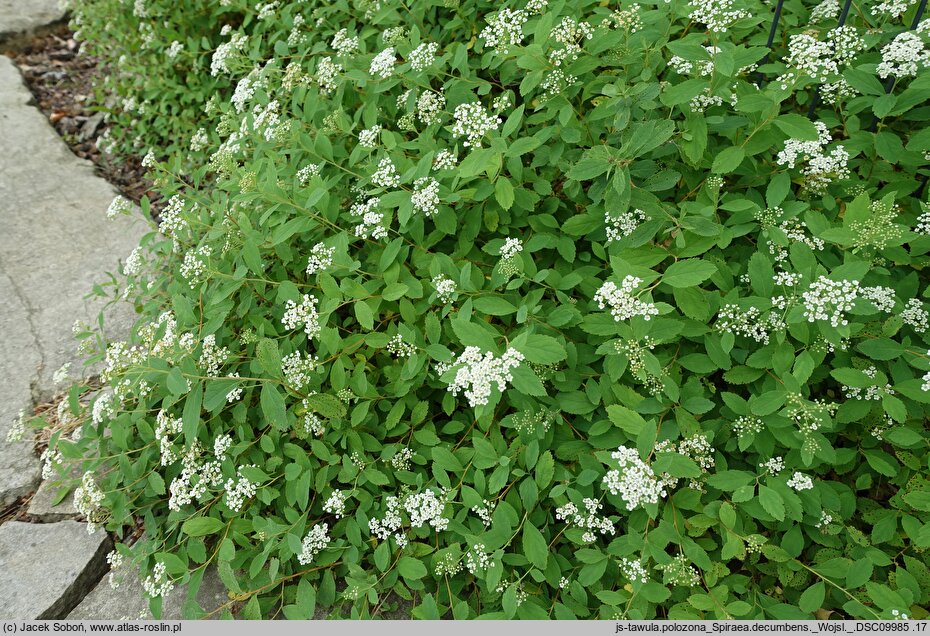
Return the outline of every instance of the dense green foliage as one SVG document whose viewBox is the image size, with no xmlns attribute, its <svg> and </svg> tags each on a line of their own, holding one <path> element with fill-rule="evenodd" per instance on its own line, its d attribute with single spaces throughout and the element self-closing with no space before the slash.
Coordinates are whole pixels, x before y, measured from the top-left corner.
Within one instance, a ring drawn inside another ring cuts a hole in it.
<svg viewBox="0 0 930 636">
<path fill-rule="evenodd" d="M 920 206 L 930 140 L 928 22 L 909 32 L 915 6 L 854 8 L 843 30 L 835 31 L 840 6 L 786 1 L 769 62 L 765 43 L 774 7 L 753 0 L 633 5 L 564 0 L 508 6 L 483 0 L 282 2 L 187 0 L 79 0 L 73 18 L 87 47 L 109 65 L 101 96 L 115 95 L 113 149 L 147 153 L 169 206 L 127 264 L 125 292 L 142 314 L 131 342 L 113 344 L 83 333 L 107 362 L 106 384 L 77 440 L 52 440 L 66 457 L 85 458 L 86 475 L 77 499 L 92 520 L 119 534 L 142 519 L 147 538 L 118 552 L 144 570 L 150 593 L 190 579 L 195 589 L 206 565 L 216 565 L 243 616 L 309 617 L 320 606 L 354 618 L 372 615 L 390 593 L 413 600 L 415 617 L 694 618 L 926 617 L 930 593 L 930 506 L 927 280 L 930 222 Z"/>
</svg>

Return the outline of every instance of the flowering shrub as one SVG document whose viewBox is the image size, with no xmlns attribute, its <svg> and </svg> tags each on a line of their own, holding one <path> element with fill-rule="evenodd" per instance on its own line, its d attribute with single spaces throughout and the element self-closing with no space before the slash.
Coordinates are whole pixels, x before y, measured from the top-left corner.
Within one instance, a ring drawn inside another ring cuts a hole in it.
<svg viewBox="0 0 930 636">
<path fill-rule="evenodd" d="M 926 617 L 930 599 L 929 340 L 926 303 L 930 222 L 926 197 L 930 22 L 912 23 L 916 2 L 885 3 L 842 14 L 837 1 L 781 3 L 772 51 L 765 45 L 773 8 L 754 0 L 627 4 L 535 0 L 504 7 L 481 0 L 318 2 L 84 0 L 75 4 L 75 23 L 118 72 L 105 87 L 123 99 L 113 115 L 118 135 L 140 137 L 169 204 L 126 266 L 124 296 L 136 302 L 141 318 L 129 342 L 106 342 L 86 328 L 84 346 L 106 361 L 105 386 L 82 421 L 79 436 L 53 438 L 52 449 L 87 468 L 76 500 L 88 519 L 120 535 L 141 521 L 147 535 L 131 546 L 120 544 L 111 562 L 142 567 L 155 613 L 164 590 L 185 582 L 196 588 L 207 565 L 216 566 L 242 616 L 310 617 L 318 605 L 355 618 L 376 614 L 391 594 L 411 600 L 416 618 L 697 618 Z"/>
</svg>

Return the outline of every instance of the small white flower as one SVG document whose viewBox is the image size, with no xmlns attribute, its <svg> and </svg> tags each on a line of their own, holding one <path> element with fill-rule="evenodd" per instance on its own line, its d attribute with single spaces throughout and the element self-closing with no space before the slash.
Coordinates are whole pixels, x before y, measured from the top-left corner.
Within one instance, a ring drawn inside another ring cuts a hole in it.
<svg viewBox="0 0 930 636">
<path fill-rule="evenodd" d="M 610 307 L 611 313 L 616 321 L 626 320 L 636 316 L 641 316 L 646 320 L 650 320 L 652 316 L 658 315 L 658 309 L 654 304 L 642 301 L 633 296 L 633 291 L 642 283 L 642 279 L 632 276 L 626 276 L 619 287 L 614 283 L 609 281 L 604 283 L 593 297 L 601 310 Z"/>
<path fill-rule="evenodd" d="M 388 47 L 382 51 L 372 60 L 369 71 L 371 75 L 380 77 L 382 79 L 387 79 L 393 74 L 396 61 L 396 56 L 394 47 Z"/>
<path fill-rule="evenodd" d="M 787 483 L 788 486 L 800 492 L 800 491 L 813 489 L 813 482 L 811 478 L 799 472 L 795 472 L 792 477 Z"/>
</svg>

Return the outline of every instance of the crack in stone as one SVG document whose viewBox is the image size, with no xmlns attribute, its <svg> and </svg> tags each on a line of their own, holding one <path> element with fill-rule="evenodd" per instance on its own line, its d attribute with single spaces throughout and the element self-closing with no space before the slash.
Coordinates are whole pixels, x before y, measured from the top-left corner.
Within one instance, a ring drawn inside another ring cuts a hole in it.
<svg viewBox="0 0 930 636">
<path fill-rule="evenodd" d="M 9 280 L 15 295 L 24 306 L 26 313 L 26 317 L 30 333 L 33 339 L 34 345 L 40 359 L 39 364 L 30 380 L 30 389 L 32 404 L 36 403 L 42 373 L 45 369 L 46 363 L 46 355 L 34 319 L 34 315 L 36 311 L 32 304 L 17 282 L 6 270 L 2 258 L 0 258 L 0 273 Z"/>
</svg>

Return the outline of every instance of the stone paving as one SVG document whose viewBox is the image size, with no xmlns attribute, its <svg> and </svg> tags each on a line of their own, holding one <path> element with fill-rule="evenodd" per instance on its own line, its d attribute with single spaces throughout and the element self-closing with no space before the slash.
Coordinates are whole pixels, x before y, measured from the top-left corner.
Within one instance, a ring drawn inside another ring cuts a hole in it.
<svg viewBox="0 0 930 636">
<path fill-rule="evenodd" d="M 42 27 L 64 19 L 65 13 L 60 7 L 58 0 L 0 0 L 0 42 L 15 36 L 22 36 L 33 32 Z"/>
<path fill-rule="evenodd" d="M 30 495 L 26 521 L 8 521 L 0 526 L 0 619 L 64 618 L 86 599 L 107 571 L 106 554 L 112 547 L 104 531 L 89 536 L 67 497 L 58 506 L 53 505 L 57 483 L 40 484 L 41 466 L 30 442 L 5 443 L 7 432 L 21 409 L 29 413 L 36 403 L 52 398 L 57 390 L 51 376 L 65 363 L 72 362 L 72 376 L 93 374 L 94 369 L 83 369 L 83 358 L 77 354 L 71 326 L 77 319 L 93 325 L 103 309 L 107 334 L 126 334 L 134 316 L 130 306 L 120 302 L 104 310 L 105 299 L 86 299 L 94 284 L 107 280 L 104 272 L 117 270 L 118 260 L 127 256 L 147 228 L 141 219 L 107 220 L 105 212 L 116 193 L 106 181 L 94 175 L 92 164 L 73 155 L 35 106 L 20 74 L 10 59 L 0 54 L 0 138 L 5 142 L 0 162 L 0 308 L 0 511 Z M 0 42 L 64 18 L 56 0 L 0 0 Z"/>
</svg>

